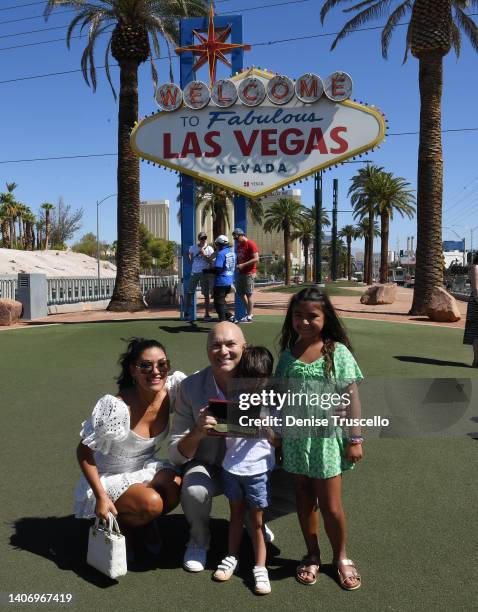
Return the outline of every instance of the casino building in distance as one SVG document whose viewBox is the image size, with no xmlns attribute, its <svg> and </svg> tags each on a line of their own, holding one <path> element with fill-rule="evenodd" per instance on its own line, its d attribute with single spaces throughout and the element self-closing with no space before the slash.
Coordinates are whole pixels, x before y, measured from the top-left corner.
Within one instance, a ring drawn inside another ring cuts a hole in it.
<svg viewBox="0 0 478 612">
<path fill-rule="evenodd" d="M 154 237 L 166 240 L 169 240 L 169 210 L 170 204 L 168 199 L 162 200 L 144 201 L 140 203 L 140 223 L 144 224 Z"/>
</svg>

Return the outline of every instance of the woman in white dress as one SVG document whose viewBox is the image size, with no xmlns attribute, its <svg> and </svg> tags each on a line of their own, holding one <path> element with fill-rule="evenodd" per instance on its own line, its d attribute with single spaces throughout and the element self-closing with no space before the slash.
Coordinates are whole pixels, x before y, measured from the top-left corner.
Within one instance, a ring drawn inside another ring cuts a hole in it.
<svg viewBox="0 0 478 612">
<path fill-rule="evenodd" d="M 118 517 L 121 526 L 128 536 L 132 528 L 142 527 L 151 523 L 162 514 L 170 511 L 178 505 L 181 479 L 176 468 L 166 460 L 157 460 L 154 456 L 158 443 L 166 438 L 169 430 L 169 422 L 179 384 L 185 376 L 181 371 L 169 375 L 170 365 L 164 346 L 157 341 L 135 338 L 130 341 L 126 352 L 120 357 L 121 373 L 117 380 L 118 395 L 106 395 L 97 402 L 90 419 L 84 422 L 80 434 L 82 440 L 78 446 L 77 457 L 83 474 L 77 486 L 75 494 L 75 517 L 80 518 L 107 517 L 109 512 Z M 150 549 L 153 543 L 148 536 Z"/>
</svg>

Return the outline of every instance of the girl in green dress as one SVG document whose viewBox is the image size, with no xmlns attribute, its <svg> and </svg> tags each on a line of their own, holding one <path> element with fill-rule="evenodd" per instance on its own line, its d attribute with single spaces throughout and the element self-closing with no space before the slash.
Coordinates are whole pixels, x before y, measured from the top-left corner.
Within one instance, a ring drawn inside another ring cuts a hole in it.
<svg viewBox="0 0 478 612">
<path fill-rule="evenodd" d="M 283 440 L 283 455 L 284 469 L 294 474 L 298 518 L 307 549 L 307 554 L 297 568 L 296 577 L 302 584 L 309 585 L 315 584 L 321 563 L 318 539 L 318 526 L 317 503 L 323 517 L 325 530 L 330 540 L 333 551 L 333 562 L 340 585 L 347 590 L 355 590 L 361 586 L 361 578 L 353 563 L 346 555 L 346 523 L 341 498 L 341 474 L 362 458 L 362 440 L 359 427 L 350 428 L 348 438 L 342 428 L 336 425 L 335 418 L 329 418 L 333 425 L 322 429 L 322 433 L 316 429 L 305 430 L 299 427 L 293 428 L 284 427 Z M 364 378 L 351 352 L 351 346 L 346 333 L 327 295 L 314 286 L 302 290 L 292 297 L 283 326 L 280 341 L 281 356 L 275 374 L 276 378 L 289 379 L 289 389 L 296 383 L 310 390 L 312 384 L 328 390 L 332 384 L 336 391 L 347 398 L 349 416 L 355 417 L 360 416 L 360 406 L 356 383 Z M 294 406 L 288 406 L 288 414 L 294 414 Z"/>
</svg>

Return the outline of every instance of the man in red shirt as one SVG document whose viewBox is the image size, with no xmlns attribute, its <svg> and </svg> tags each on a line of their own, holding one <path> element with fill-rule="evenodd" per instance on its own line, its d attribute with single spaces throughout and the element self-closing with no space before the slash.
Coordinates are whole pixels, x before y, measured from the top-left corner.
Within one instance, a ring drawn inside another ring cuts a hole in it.
<svg viewBox="0 0 478 612">
<path fill-rule="evenodd" d="M 236 254 L 237 260 L 235 285 L 236 290 L 242 301 L 246 310 L 246 315 L 239 322 L 252 322 L 253 318 L 253 297 L 254 283 L 259 257 L 258 247 L 252 240 L 248 239 L 243 230 L 239 228 L 235 228 L 232 234 L 236 244 Z"/>
</svg>

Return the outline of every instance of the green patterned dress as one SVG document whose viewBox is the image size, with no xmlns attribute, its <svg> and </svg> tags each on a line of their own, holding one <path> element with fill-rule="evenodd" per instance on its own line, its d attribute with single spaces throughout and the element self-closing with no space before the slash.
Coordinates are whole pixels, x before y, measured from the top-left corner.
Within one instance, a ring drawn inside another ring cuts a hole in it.
<svg viewBox="0 0 478 612">
<path fill-rule="evenodd" d="M 289 435 L 284 427 L 283 440 L 283 453 L 284 469 L 289 472 L 319 479 L 326 479 L 336 476 L 346 470 L 353 468 L 354 464 L 348 461 L 345 456 L 347 441 L 345 434 L 341 428 L 337 426 L 328 431 L 326 435 L 314 435 L 310 437 Z M 323 357 L 309 364 L 304 363 L 294 357 L 288 348 L 281 355 L 275 373 L 275 378 L 294 379 L 295 387 L 298 383 L 306 386 L 308 381 L 326 381 L 326 362 Z M 335 386 L 335 390 L 340 393 L 344 392 L 347 386 L 352 383 L 361 381 L 363 376 L 351 352 L 342 343 L 336 343 L 334 353 L 334 364 L 335 372 L 331 381 Z"/>
</svg>

